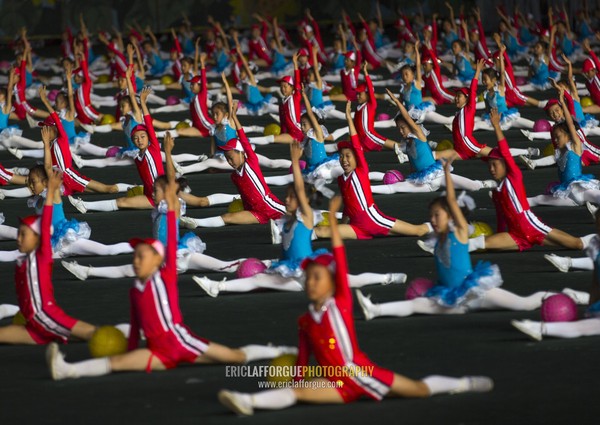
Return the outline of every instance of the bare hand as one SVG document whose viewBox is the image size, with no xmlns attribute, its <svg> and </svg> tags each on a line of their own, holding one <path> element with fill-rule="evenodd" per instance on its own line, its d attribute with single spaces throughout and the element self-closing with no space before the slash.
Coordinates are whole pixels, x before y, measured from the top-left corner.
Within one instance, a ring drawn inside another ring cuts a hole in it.
<svg viewBox="0 0 600 425">
<path fill-rule="evenodd" d="M 293 163 L 298 163 L 303 154 L 303 150 L 299 142 L 298 141 L 294 141 L 294 142 L 290 144 L 290 153 L 291 159 Z"/>
<path fill-rule="evenodd" d="M 330 219 L 337 220 L 335 214 L 341 209 L 342 203 L 342 197 L 338 195 L 336 195 L 330 200 L 329 207 Z"/>
<path fill-rule="evenodd" d="M 174 147 L 175 142 L 173 137 L 171 136 L 170 132 L 167 131 L 163 139 L 163 145 L 165 153 L 171 153 Z"/>
<path fill-rule="evenodd" d="M 151 95 L 152 91 L 152 88 L 150 87 L 144 87 L 141 92 L 140 95 L 140 100 L 142 103 L 142 104 L 146 103 L 146 101 L 150 93 Z"/>
<path fill-rule="evenodd" d="M 490 111 L 490 120 L 494 128 L 496 128 L 500 126 L 500 120 L 501 118 L 497 108 L 492 108 Z"/>
<path fill-rule="evenodd" d="M 42 140 L 45 146 L 49 146 L 53 139 L 53 135 L 49 127 L 48 126 L 44 126 L 41 128 L 41 132 Z"/>
<path fill-rule="evenodd" d="M 48 193 L 53 193 L 60 188 L 61 185 L 63 180 L 63 174 L 61 171 L 57 170 L 53 170 L 49 173 L 48 178 Z"/>
</svg>

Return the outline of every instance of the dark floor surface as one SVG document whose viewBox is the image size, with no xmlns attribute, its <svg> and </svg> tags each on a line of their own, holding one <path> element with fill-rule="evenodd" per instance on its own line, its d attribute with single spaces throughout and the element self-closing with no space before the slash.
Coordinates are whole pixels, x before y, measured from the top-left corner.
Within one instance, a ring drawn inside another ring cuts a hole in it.
<svg viewBox="0 0 600 425">
<path fill-rule="evenodd" d="M 597 360 L 600 352 L 597 336 L 572 340 L 548 339 L 536 344 L 508 324 L 514 318 L 539 318 L 539 312 L 486 312 L 457 316 L 386 318 L 366 323 L 355 305 L 356 324 L 361 347 L 379 364 L 416 379 L 434 373 L 451 375 L 482 374 L 493 377 L 496 387 L 492 393 L 434 397 L 426 400 L 363 401 L 346 406 L 297 406 L 280 412 L 259 412 L 252 418 L 238 419 L 218 403 L 215 395 L 220 388 L 257 391 L 256 379 L 236 380 L 225 376 L 225 366 L 182 367 L 165 373 L 125 373 L 99 378 L 53 382 L 49 376 L 42 347 L 0 347 L 0 423 L 4 424 L 211 423 L 349 423 L 456 424 L 596 424 L 593 405 L 598 401 L 591 384 L 600 371 Z M 270 292 L 209 297 L 192 281 L 191 271 L 180 277 L 180 299 L 186 323 L 200 335 L 231 346 L 257 343 L 296 344 L 296 318 L 306 310 L 307 301 L 303 294 Z M 56 262 L 54 274 L 56 297 L 67 312 L 86 321 L 101 324 L 128 321 L 127 293 L 131 279 L 91 279 L 85 282 L 78 281 Z M 500 265 L 505 288 L 520 294 L 570 287 L 585 290 L 591 281 L 591 272 L 558 273 L 542 256 L 552 249 L 535 248 L 527 252 L 473 254 L 473 261 L 484 259 Z M 434 259 L 416 247 L 415 237 L 398 237 L 346 242 L 351 272 L 406 272 L 410 278 L 433 275 Z M 268 226 L 246 226 L 196 230 L 208 246 L 206 253 L 221 259 L 255 256 L 278 258 L 280 247 L 271 245 Z M 93 230 L 92 239 L 111 244 L 152 233 L 148 210 L 80 214 L 65 200 L 66 215 L 89 222 Z M 385 213 L 416 223 L 428 220 L 427 203 L 438 194 L 400 194 L 374 197 Z M 533 209 L 547 223 L 579 236 L 595 231 L 587 209 L 545 207 Z M 194 193 L 235 192 L 227 172 L 187 175 Z M 82 169 L 86 175 L 104 182 L 139 182 L 135 168 Z M 529 195 L 542 193 L 549 181 L 558 180 L 556 167 L 523 172 Z M 15 303 L 12 264 L 0 264 L 0 301 Z M 474 194 L 478 207 L 471 217 L 495 225 L 495 214 L 487 190 Z M 372 170 L 383 171 L 397 167 L 407 175 L 408 165 L 398 165 L 390 152 L 367 154 Z M 0 208 L 7 218 L 6 224 L 16 225 L 18 217 L 30 213 L 22 199 L 5 199 Z M 399 285 L 365 287 L 376 301 L 403 299 L 405 286 Z M 455 162 L 455 172 L 472 178 L 487 178 L 486 164 L 480 161 Z M 197 139 L 178 139 L 174 152 L 208 152 L 208 143 Z M 126 264 L 131 256 L 77 258 L 81 264 L 102 265 Z M 545 146 L 547 142 L 527 142 L 518 129 L 506 131 L 508 141 L 515 147 Z M 88 358 L 87 344 L 73 343 L 64 348 L 70 361 Z M 122 133 L 95 134 L 92 141 L 105 146 L 122 143 Z M 258 147 L 259 151 L 273 158 L 288 158 L 288 146 Z M 450 132 L 441 125 L 428 124 L 431 140 L 451 139 Z M 0 160 L 5 167 L 29 166 L 33 161 L 17 161 L 6 152 L 0 152 Z M 206 217 L 225 212 L 226 206 L 189 211 L 189 216 Z M 271 118 L 265 117 L 240 117 L 243 124 L 267 124 Z M 543 118 L 543 110 L 525 107 L 521 112 L 531 119 Z M 493 132 L 477 132 L 479 141 L 495 145 Z M 25 136 L 39 140 L 39 130 L 25 129 Z M 156 115 L 165 119 L 185 118 L 186 113 Z M 386 102 L 380 102 L 379 112 L 395 113 Z M 14 249 L 15 242 L 0 242 L 0 250 Z M 454 114 L 453 106 L 438 107 L 443 115 Z M 398 137 L 395 128 L 380 131 L 388 137 Z M 107 199 L 109 195 L 84 195 L 86 199 Z M 331 130 L 343 124 L 335 120 L 327 124 Z M 317 241 L 315 247 L 328 247 L 328 241 Z M 283 199 L 284 187 L 272 188 Z M 581 256 L 579 252 L 560 251 L 566 255 Z M 224 276 L 209 272 L 208 277 L 219 279 Z M 590 167 L 584 171 L 597 173 L 599 167 Z M 97 90 L 100 95 L 110 95 L 110 90 Z M 267 169 L 265 175 L 282 174 Z M 101 112 L 114 113 L 107 107 Z"/>
</svg>

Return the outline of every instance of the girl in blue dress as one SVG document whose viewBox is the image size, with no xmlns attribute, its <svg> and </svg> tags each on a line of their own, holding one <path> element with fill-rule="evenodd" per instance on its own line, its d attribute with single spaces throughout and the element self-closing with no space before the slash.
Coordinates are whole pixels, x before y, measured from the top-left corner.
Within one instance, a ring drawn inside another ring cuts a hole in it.
<svg viewBox="0 0 600 425">
<path fill-rule="evenodd" d="M 580 206 L 587 202 L 600 205 L 600 181 L 596 180 L 594 176 L 582 173 L 581 157 L 583 150 L 582 144 L 577 132 L 578 127 L 574 122 L 565 101 L 564 88 L 561 87 L 559 95 L 565 118 L 565 122 L 557 124 L 553 127 L 552 133 L 555 150 L 555 157 L 558 167 L 559 183 L 551 189 L 551 195 L 539 195 L 528 199 L 530 206 L 546 205 L 559 206 Z"/>
<path fill-rule="evenodd" d="M 441 161 L 445 159 L 450 160 L 458 155 L 453 149 L 437 152 L 433 152 L 427 140 L 425 132 L 412 118 L 400 101 L 393 96 L 392 92 L 388 89 L 388 94 L 399 110 L 395 120 L 398 129 L 405 142 L 404 150 L 408 156 L 413 171 L 404 181 L 386 185 L 372 186 L 372 193 L 389 194 L 403 192 L 433 192 L 445 185 L 443 168 Z M 453 174 L 451 176 L 455 186 L 464 190 L 475 191 L 484 188 L 492 188 L 497 186 L 492 180 L 485 181 L 473 180 Z"/>
<path fill-rule="evenodd" d="M 367 297 L 357 290 L 357 297 L 366 319 L 370 320 L 380 316 L 390 316 L 403 317 L 415 314 L 463 314 L 473 310 L 496 309 L 521 310 L 532 310 L 539 308 L 544 298 L 550 294 L 546 291 L 538 292 L 526 297 L 522 297 L 500 288 L 502 280 L 498 267 L 487 262 L 479 262 L 473 269 L 468 249 L 469 226 L 458 204 L 451 175 L 451 161 L 445 161 L 444 168 L 447 191 L 447 196 L 435 199 L 430 205 L 431 222 L 438 239 L 434 250 L 437 281 L 423 296 L 409 300 L 375 304 Z"/>
<path fill-rule="evenodd" d="M 296 292 L 303 291 L 303 274 L 300 263 L 307 258 L 314 258 L 326 252 L 323 248 L 313 252 L 311 241 L 313 239 L 314 227 L 323 218 L 312 210 L 305 191 L 303 179 L 299 161 L 304 151 L 298 142 L 294 142 L 290 147 L 294 180 L 293 184 L 289 186 L 285 200 L 286 210 L 286 215 L 279 224 L 281 230 L 282 244 L 282 258 L 278 261 L 274 261 L 266 271 L 251 277 L 225 281 L 216 281 L 203 277 L 193 277 L 194 281 L 208 294 L 213 297 L 217 297 L 220 292 L 247 292 L 260 288 Z M 357 287 L 379 283 L 385 284 L 396 283 L 402 283 L 406 281 L 406 275 L 401 273 L 378 274 L 374 273 L 364 273 L 359 275 L 349 275 L 350 286 Z"/>
</svg>

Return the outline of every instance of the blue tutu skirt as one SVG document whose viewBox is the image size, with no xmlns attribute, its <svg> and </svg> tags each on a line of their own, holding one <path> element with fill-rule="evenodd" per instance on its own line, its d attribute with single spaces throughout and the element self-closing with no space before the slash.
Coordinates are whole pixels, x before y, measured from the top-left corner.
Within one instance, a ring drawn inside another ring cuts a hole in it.
<svg viewBox="0 0 600 425">
<path fill-rule="evenodd" d="M 323 179 L 322 172 L 325 170 L 330 170 L 339 166 L 339 154 L 336 153 L 323 159 L 322 161 L 316 164 L 306 167 L 302 172 L 304 176 L 305 181 L 312 184 L 315 180 L 319 179 Z M 324 179 L 329 183 L 333 180 L 330 179 Z"/>
<path fill-rule="evenodd" d="M 407 176 L 406 180 L 412 183 L 417 184 L 428 184 L 433 182 L 444 176 L 443 164 L 439 160 L 423 170 L 412 173 Z"/>
<path fill-rule="evenodd" d="M 272 263 L 270 267 L 264 273 L 274 274 L 278 274 L 284 277 L 289 278 L 299 278 L 303 276 L 303 271 L 300 266 L 303 261 L 307 258 L 316 258 L 317 256 L 330 252 L 325 249 L 318 249 L 312 253 L 309 257 L 296 259 L 282 260 Z"/>
<path fill-rule="evenodd" d="M 432 112 L 436 110 L 435 106 L 432 102 L 425 101 L 418 105 L 413 105 L 408 111 L 408 113 L 412 119 L 419 123 L 423 122 L 426 112 Z"/>
<path fill-rule="evenodd" d="M 585 202 L 583 199 L 583 193 L 588 190 L 600 190 L 600 181 L 596 180 L 594 175 L 588 174 L 579 176 L 576 180 L 571 180 L 554 186 L 551 190 L 552 195 L 555 197 L 564 199 L 569 198 L 581 205 Z"/>
<path fill-rule="evenodd" d="M 72 243 L 80 239 L 89 239 L 91 232 L 90 226 L 85 222 L 79 222 L 73 218 L 69 220 L 64 220 L 54 226 L 51 241 L 53 251 L 58 252 Z"/>
<path fill-rule="evenodd" d="M 517 108 L 510 108 L 505 111 L 501 113 L 501 118 L 500 123 L 502 130 L 506 130 L 510 127 L 511 123 L 521 117 L 520 113 Z M 489 113 L 485 113 L 481 116 L 487 123 L 491 125 L 491 122 Z"/>
<path fill-rule="evenodd" d="M 89 143 L 91 139 L 91 135 L 84 131 L 76 134 L 73 138 L 69 139 L 69 144 L 74 147 L 80 146 L 80 145 Z"/>
<path fill-rule="evenodd" d="M 197 253 L 202 254 L 206 249 L 206 245 L 197 235 L 192 232 L 188 232 L 179 239 L 177 253 L 177 269 L 178 273 L 184 273 L 188 270 L 190 258 L 192 254 Z"/>
<path fill-rule="evenodd" d="M 119 151 L 116 156 L 118 158 L 132 158 L 132 159 L 137 157 L 139 153 L 139 149 L 136 147 L 124 147 L 119 149 Z"/>
<path fill-rule="evenodd" d="M 498 266 L 489 262 L 479 261 L 473 270 L 464 280 L 461 285 L 454 287 L 449 287 L 439 284 L 431 288 L 424 296 L 433 299 L 442 306 L 451 308 L 461 306 L 474 299 L 480 298 L 486 291 L 495 287 L 499 287 L 502 283 L 502 278 Z"/>
<path fill-rule="evenodd" d="M 600 301 L 598 301 L 593 304 L 589 306 L 585 314 L 586 318 L 600 318 Z"/>
<path fill-rule="evenodd" d="M 589 129 L 597 127 L 600 123 L 593 115 L 588 114 L 584 114 L 584 116 L 583 120 L 579 122 L 580 126 L 580 127 L 584 128 Z"/>
<path fill-rule="evenodd" d="M 9 139 L 14 136 L 20 136 L 22 135 L 22 131 L 19 127 L 15 125 L 11 125 L 3 129 L 0 133 L 0 139 L 1 141 L 5 141 Z"/>
<path fill-rule="evenodd" d="M 248 111 L 249 115 L 259 115 L 263 112 L 263 108 L 268 104 L 271 103 L 272 96 L 271 94 L 268 94 L 264 95 L 263 99 L 259 101 L 256 103 L 244 102 L 244 105 Z"/>
</svg>

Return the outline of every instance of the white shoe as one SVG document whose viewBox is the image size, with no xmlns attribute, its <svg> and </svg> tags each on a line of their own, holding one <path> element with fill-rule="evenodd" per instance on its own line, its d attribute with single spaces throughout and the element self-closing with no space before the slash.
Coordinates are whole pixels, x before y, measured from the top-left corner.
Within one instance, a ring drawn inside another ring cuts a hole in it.
<svg viewBox="0 0 600 425">
<path fill-rule="evenodd" d="M 94 125 L 84 124 L 80 124 L 81 127 L 87 132 L 91 134 L 95 133 L 94 132 Z"/>
<path fill-rule="evenodd" d="M 271 236 L 272 244 L 281 244 L 282 242 L 281 228 L 279 227 L 277 221 L 273 220 L 270 220 L 270 224 Z"/>
<path fill-rule="evenodd" d="M 23 176 L 28 176 L 30 171 L 28 168 L 22 167 L 14 167 L 9 170 L 15 174 L 17 174 Z"/>
<path fill-rule="evenodd" d="M 29 127 L 33 129 L 38 127 L 38 121 L 37 121 L 32 117 L 28 114 L 26 114 L 26 119 L 29 125 Z"/>
<path fill-rule="evenodd" d="M 64 360 L 64 354 L 59 350 L 58 346 L 55 342 L 51 342 L 48 346 L 46 350 L 46 359 L 52 379 L 55 380 L 61 380 L 67 378 L 73 378 L 78 377 L 73 375 L 71 369 L 68 364 Z"/>
<path fill-rule="evenodd" d="M 219 291 L 218 285 L 215 285 L 213 281 L 209 280 L 206 276 L 204 277 L 193 276 L 192 279 L 210 296 L 214 298 L 218 297 Z"/>
<path fill-rule="evenodd" d="M 544 254 L 544 258 L 557 268 L 560 272 L 567 273 L 572 266 L 572 262 L 570 257 L 561 257 L 554 254 Z"/>
<path fill-rule="evenodd" d="M 206 161 L 208 159 L 208 155 L 204 154 L 200 154 L 202 155 L 199 155 L 197 161 L 200 162 Z"/>
<path fill-rule="evenodd" d="M 250 127 L 250 131 L 253 132 L 261 133 L 264 132 L 264 128 L 263 126 L 253 125 L 251 126 Z"/>
<path fill-rule="evenodd" d="M 18 306 L 10 304 L 0 304 L 0 319 L 11 317 L 15 316 L 19 311 L 20 310 Z"/>
<path fill-rule="evenodd" d="M 6 196 L 3 190 L 0 190 L 0 200 L 1 200 L 5 199 L 5 195 Z"/>
<path fill-rule="evenodd" d="M 18 159 L 22 159 L 23 158 L 23 154 L 22 151 L 17 148 L 13 147 L 9 147 L 8 150 L 10 153 Z"/>
<path fill-rule="evenodd" d="M 176 161 L 172 160 L 172 163 L 176 173 L 176 177 L 180 177 L 184 175 L 184 172 L 180 164 Z"/>
<path fill-rule="evenodd" d="M 80 213 L 84 214 L 87 212 L 87 208 L 85 205 L 84 201 L 79 198 L 76 198 L 72 196 L 68 196 L 69 201 Z"/>
<path fill-rule="evenodd" d="M 193 218 L 185 216 L 180 216 L 179 218 L 180 226 L 181 226 L 188 229 L 194 229 L 198 227 L 197 223 L 196 222 Z"/>
<path fill-rule="evenodd" d="M 396 283 L 400 284 L 405 283 L 407 279 L 407 275 L 403 273 L 388 273 L 382 283 L 382 285 L 387 285 L 392 283 Z"/>
<path fill-rule="evenodd" d="M 418 240 L 417 243 L 418 246 L 424 251 L 429 253 L 433 255 L 434 253 L 435 248 L 429 244 L 426 242 L 428 241 Z"/>
<path fill-rule="evenodd" d="M 534 162 L 530 159 L 523 155 L 518 155 L 519 159 L 526 165 L 528 169 L 533 170 L 537 167 L 536 166 Z"/>
<path fill-rule="evenodd" d="M 535 140 L 534 139 L 533 135 L 531 134 L 533 133 L 528 130 L 526 130 L 522 129 L 521 131 L 524 136 L 531 141 Z"/>
<path fill-rule="evenodd" d="M 529 320 L 522 320 L 520 321 L 516 320 L 512 320 L 510 324 L 520 331 L 524 333 L 533 339 L 540 342 L 543 338 L 542 333 L 543 322 L 536 322 Z"/>
<path fill-rule="evenodd" d="M 537 148 L 529 147 L 528 149 L 527 147 L 528 153 L 528 154 L 530 157 L 533 156 L 539 157 L 541 153 L 539 148 Z"/>
<path fill-rule="evenodd" d="M 482 183 L 482 189 L 494 189 L 498 187 L 497 182 L 494 180 L 483 180 Z"/>
<path fill-rule="evenodd" d="M 409 157 L 401 151 L 401 149 L 399 145 L 397 144 L 395 144 L 394 149 L 394 151 L 397 156 L 399 163 L 402 164 L 409 161 Z"/>
<path fill-rule="evenodd" d="M 570 288 L 564 288 L 561 292 L 566 295 L 570 297 L 576 304 L 581 305 L 588 305 L 590 301 L 590 294 L 586 292 L 580 291 L 575 290 Z"/>
<path fill-rule="evenodd" d="M 75 261 L 70 262 L 66 261 L 61 261 L 61 265 L 78 279 L 84 281 L 89 277 L 89 272 L 91 267 L 81 266 Z"/>
<path fill-rule="evenodd" d="M 595 221 L 596 215 L 597 210 L 598 212 L 599 207 L 591 203 L 586 201 L 586 206 L 592 217 Z"/>
<path fill-rule="evenodd" d="M 448 130 L 453 131 L 453 129 L 452 124 L 444 124 L 444 125 Z"/>
<path fill-rule="evenodd" d="M 247 394 L 244 394 L 227 390 L 221 390 L 218 394 L 218 399 L 220 403 L 235 413 L 239 415 L 246 416 L 251 416 L 254 412 L 253 407 L 251 404 L 251 396 Z"/>
<path fill-rule="evenodd" d="M 360 306 L 363 313 L 365 317 L 365 320 L 369 321 L 376 317 L 372 311 L 374 306 L 370 299 L 370 296 L 364 296 L 360 290 L 356 290 L 355 292 Z"/>
<path fill-rule="evenodd" d="M 466 376 L 461 379 L 461 384 L 465 383 L 455 390 L 450 392 L 452 394 L 467 392 L 487 392 L 491 391 L 494 387 L 494 383 L 492 379 L 488 377 L 484 376 Z"/>
<path fill-rule="evenodd" d="M 280 118 L 278 114 L 269 114 L 270 117 L 278 123 L 280 123 Z"/>
<path fill-rule="evenodd" d="M 431 149 L 434 150 L 437 148 L 438 144 L 438 143 L 433 141 L 429 141 L 427 142 Z"/>
<path fill-rule="evenodd" d="M 279 357 L 279 356 L 288 354 L 297 355 L 298 353 L 298 348 L 295 346 L 276 346 L 273 348 L 275 348 L 280 352 L 274 357 Z"/>
<path fill-rule="evenodd" d="M 75 163 L 78 168 L 83 168 L 84 166 L 83 160 L 79 155 L 72 153 L 72 158 L 74 163 Z"/>
</svg>

